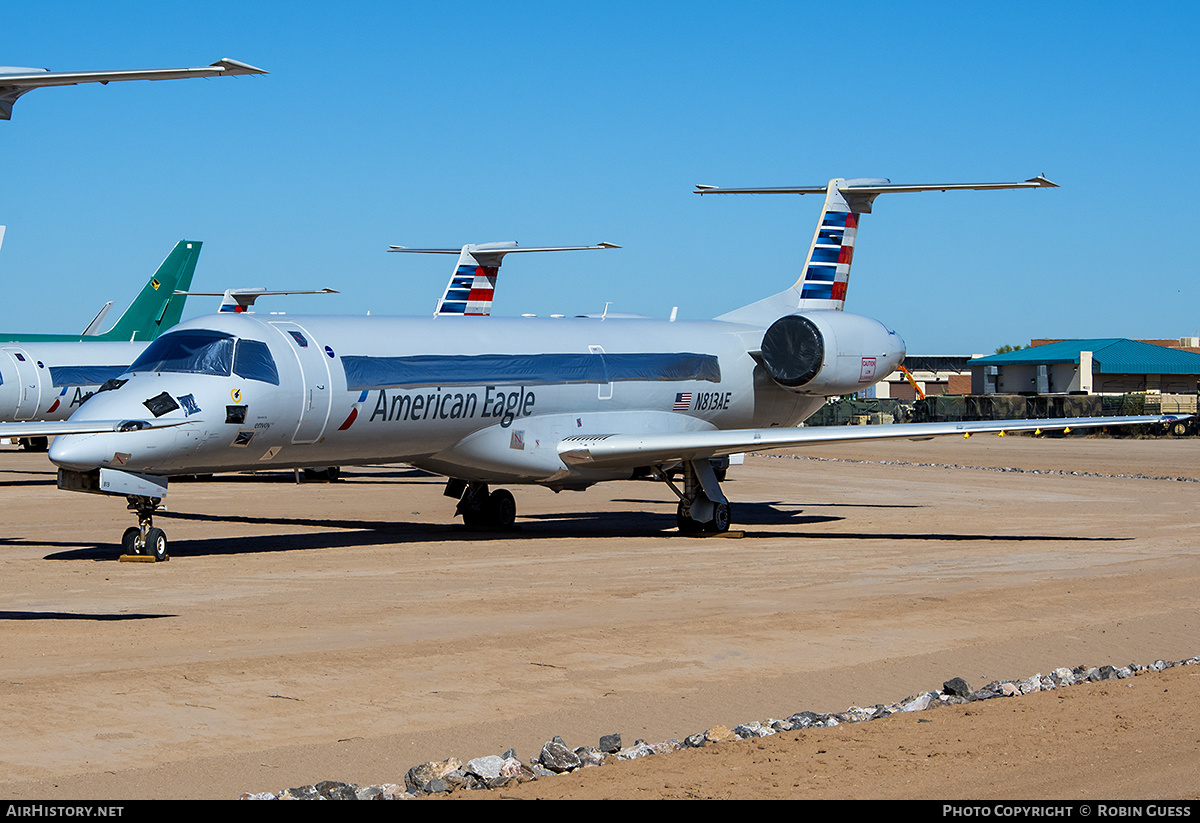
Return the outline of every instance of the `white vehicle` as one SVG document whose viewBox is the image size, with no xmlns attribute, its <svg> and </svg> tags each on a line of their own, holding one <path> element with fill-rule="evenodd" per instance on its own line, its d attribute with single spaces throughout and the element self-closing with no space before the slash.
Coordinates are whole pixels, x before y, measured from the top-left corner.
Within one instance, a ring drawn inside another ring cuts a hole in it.
<svg viewBox="0 0 1200 823">
<path fill-rule="evenodd" d="M 552 318 L 263 316 L 231 312 L 187 321 L 151 344 L 111 390 L 100 392 L 65 423 L 65 433 L 49 449 L 63 489 L 124 495 L 139 519 L 121 538 L 124 551 L 166 557 L 166 536 L 151 522 L 171 475 L 401 461 L 448 477 L 446 491 L 469 526 L 509 528 L 517 515 L 514 496 L 491 484 L 538 484 L 556 490 L 581 489 L 606 480 L 626 479 L 647 467 L 678 494 L 677 522 L 682 532 L 727 531 L 733 514 L 710 462 L 716 456 L 838 440 L 894 438 L 1163 421 L 1162 416 L 818 428 L 796 427 L 827 400 L 874 385 L 902 363 L 906 349 L 899 335 L 878 321 L 843 311 L 857 222 L 879 193 L 967 188 L 1028 188 L 1054 185 L 1041 178 L 1009 184 L 894 186 L 885 180 L 834 180 L 824 187 L 785 190 L 825 192 L 824 207 L 799 280 L 782 292 L 710 320 L 695 322 L 619 317 Z M 682 489 L 669 478 L 675 467 L 682 468 Z"/>
</svg>

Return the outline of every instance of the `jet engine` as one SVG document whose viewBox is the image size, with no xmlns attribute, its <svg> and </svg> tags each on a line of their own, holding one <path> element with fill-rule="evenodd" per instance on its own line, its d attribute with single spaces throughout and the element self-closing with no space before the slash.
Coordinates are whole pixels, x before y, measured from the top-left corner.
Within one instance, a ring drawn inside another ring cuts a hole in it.
<svg viewBox="0 0 1200 823">
<path fill-rule="evenodd" d="M 799 394 L 811 396 L 836 396 L 860 391 L 884 378 L 903 362 L 906 347 L 899 335 L 872 319 L 839 311 L 827 310 L 788 315 L 776 320 L 765 332 L 761 346 L 761 362 L 770 377 L 783 388 Z"/>
</svg>

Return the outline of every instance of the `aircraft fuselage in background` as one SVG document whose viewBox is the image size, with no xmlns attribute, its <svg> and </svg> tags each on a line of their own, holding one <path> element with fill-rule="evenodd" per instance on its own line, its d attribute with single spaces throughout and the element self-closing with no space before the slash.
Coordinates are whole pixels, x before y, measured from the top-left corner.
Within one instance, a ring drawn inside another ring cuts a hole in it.
<svg viewBox="0 0 1200 823">
<path fill-rule="evenodd" d="M 187 295 L 176 293 L 190 288 L 202 246 L 202 242 L 182 240 L 177 243 L 112 327 L 100 334 L 38 334 L 0 333 L 0 422 L 45 421 L 64 421 L 106 381 L 121 375 L 154 338 L 180 321 Z"/>
<path fill-rule="evenodd" d="M 146 347 L 147 343 L 95 342 L 0 343 L 0 421 L 52 421 L 65 420 L 106 381 L 121 374 Z"/>
</svg>

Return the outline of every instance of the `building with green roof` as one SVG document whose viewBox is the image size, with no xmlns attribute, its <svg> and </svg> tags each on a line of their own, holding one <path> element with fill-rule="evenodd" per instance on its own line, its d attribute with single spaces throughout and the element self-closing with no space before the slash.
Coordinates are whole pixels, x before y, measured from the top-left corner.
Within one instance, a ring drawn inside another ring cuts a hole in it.
<svg viewBox="0 0 1200 823">
<path fill-rule="evenodd" d="M 1106 338 L 1102 339 L 1066 340 L 971 360 L 972 394 L 1042 394 L 1071 393 L 1120 394 L 1134 392 L 1155 392 L 1178 394 L 1196 394 L 1200 381 L 1200 354 L 1128 339 Z"/>
</svg>

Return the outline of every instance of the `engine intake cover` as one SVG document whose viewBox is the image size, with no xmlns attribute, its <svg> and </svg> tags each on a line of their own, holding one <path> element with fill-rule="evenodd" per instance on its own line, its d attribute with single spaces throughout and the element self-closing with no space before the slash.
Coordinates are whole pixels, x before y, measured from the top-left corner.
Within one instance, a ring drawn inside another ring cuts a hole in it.
<svg viewBox="0 0 1200 823">
<path fill-rule="evenodd" d="M 761 346 L 763 364 L 769 376 L 781 385 L 790 388 L 798 388 L 812 381 L 821 370 L 825 356 L 824 336 L 812 321 L 801 315 L 789 315 L 776 320 L 765 332 Z"/>
</svg>

